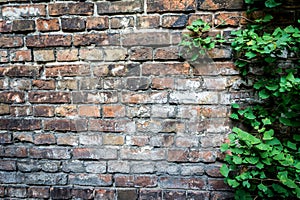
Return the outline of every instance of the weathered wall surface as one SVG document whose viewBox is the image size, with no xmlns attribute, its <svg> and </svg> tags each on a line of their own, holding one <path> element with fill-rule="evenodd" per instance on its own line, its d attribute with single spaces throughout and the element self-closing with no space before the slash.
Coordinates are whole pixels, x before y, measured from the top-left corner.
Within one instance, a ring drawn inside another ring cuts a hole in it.
<svg viewBox="0 0 300 200">
<path fill-rule="evenodd" d="M 228 116 L 231 99 L 239 97 L 241 92 L 234 90 L 238 72 L 234 67 L 230 48 L 223 46 L 209 53 L 215 62 L 198 66 L 191 66 L 185 59 L 179 59 L 178 46 L 184 27 L 194 19 L 201 18 L 215 26 L 230 16 L 242 16 L 243 0 L 158 0 L 94 1 L 0 0 L 1 15 L 0 26 L 0 152 L 0 198 L 33 199 L 189 199 L 225 199 L 231 196 L 218 171 L 222 157 L 219 151 L 219 146 L 230 129 Z M 231 28 L 237 28 L 244 22 L 239 18 L 230 18 L 223 27 L 218 27 L 215 31 L 226 35 Z"/>
</svg>

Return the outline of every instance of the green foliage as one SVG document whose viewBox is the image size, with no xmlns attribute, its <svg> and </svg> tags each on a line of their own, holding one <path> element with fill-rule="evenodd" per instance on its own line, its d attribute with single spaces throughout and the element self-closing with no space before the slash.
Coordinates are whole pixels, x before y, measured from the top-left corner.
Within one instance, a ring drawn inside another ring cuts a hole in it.
<svg viewBox="0 0 300 200">
<path fill-rule="evenodd" d="M 263 10 L 264 16 L 258 19 L 249 20 L 249 24 L 246 28 L 232 32 L 233 39 L 229 41 L 235 53 L 236 66 L 240 69 L 241 75 L 247 82 L 253 83 L 254 100 L 247 105 L 236 103 L 232 104 L 232 113 L 230 117 L 242 126 L 234 127 L 229 137 L 229 142 L 221 145 L 221 151 L 226 153 L 225 163 L 220 169 L 221 174 L 225 177 L 225 182 L 235 190 L 235 199 L 272 199 L 276 198 L 283 199 L 300 199 L 300 114 L 300 58 L 300 33 L 299 26 L 289 25 L 285 27 L 280 26 L 274 27 L 274 20 L 272 14 L 282 4 L 284 0 L 245 0 L 252 11 Z M 194 56 L 195 60 L 205 50 L 209 50 L 225 41 L 220 36 L 216 39 L 209 35 L 211 27 L 201 20 L 197 20 L 192 25 L 187 27 L 192 32 L 184 36 L 181 45 L 190 49 L 198 48 L 198 55 Z"/>
</svg>

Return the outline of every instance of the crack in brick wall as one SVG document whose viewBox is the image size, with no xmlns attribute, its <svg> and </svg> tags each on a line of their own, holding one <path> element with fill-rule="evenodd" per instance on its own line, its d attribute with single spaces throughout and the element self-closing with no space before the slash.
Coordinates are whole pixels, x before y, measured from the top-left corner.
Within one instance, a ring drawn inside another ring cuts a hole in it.
<svg viewBox="0 0 300 200">
<path fill-rule="evenodd" d="M 231 99 L 248 98 L 249 91 L 237 90 L 238 72 L 233 65 L 231 49 L 226 45 L 209 52 L 208 63 L 190 63 L 178 56 L 180 42 L 185 26 L 195 19 L 201 18 L 215 26 L 220 24 L 225 17 L 243 15 L 244 11 L 242 0 L 151 0 L 85 1 L 1 0 L 0 5 L 1 15 L 0 28 L 0 198 L 29 199 L 127 199 L 225 199 L 233 197 L 230 190 L 224 183 L 219 171 L 223 157 L 219 150 L 219 146 L 230 131 L 229 114 Z M 227 37 L 230 30 L 238 27 L 243 24 L 242 20 L 235 18 L 215 30 Z"/>
</svg>

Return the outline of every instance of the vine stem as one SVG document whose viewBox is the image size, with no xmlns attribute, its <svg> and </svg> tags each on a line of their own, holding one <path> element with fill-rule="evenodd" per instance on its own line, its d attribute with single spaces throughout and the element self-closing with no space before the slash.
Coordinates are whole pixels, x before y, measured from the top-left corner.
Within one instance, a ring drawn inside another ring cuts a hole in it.
<svg viewBox="0 0 300 200">
<path fill-rule="evenodd" d="M 282 182 L 280 180 L 276 179 L 269 178 L 267 179 L 251 178 L 250 180 L 254 180 L 263 181 L 261 182 L 265 181 L 269 181 L 278 182 Z M 295 182 L 296 184 L 300 184 L 300 182 L 296 181 Z"/>
</svg>

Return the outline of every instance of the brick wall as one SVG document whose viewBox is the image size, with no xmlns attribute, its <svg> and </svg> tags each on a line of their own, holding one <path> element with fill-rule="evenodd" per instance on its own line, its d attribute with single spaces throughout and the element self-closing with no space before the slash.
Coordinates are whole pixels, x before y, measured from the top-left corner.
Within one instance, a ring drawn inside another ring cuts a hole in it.
<svg viewBox="0 0 300 200">
<path fill-rule="evenodd" d="M 247 98 L 247 92 L 236 91 L 239 81 L 238 73 L 233 64 L 230 47 L 225 46 L 212 50 L 206 59 L 207 63 L 197 63 L 193 65 L 178 56 L 179 49 L 177 45 L 181 38 L 184 27 L 194 19 L 201 18 L 214 26 L 218 25 L 229 16 L 240 16 L 243 12 L 243 0 L 153 0 L 85 1 L 1 0 L 0 5 L 0 148 L 0 198 L 29 199 L 114 199 L 122 200 L 145 199 L 225 199 L 231 197 L 230 191 L 218 172 L 222 158 L 219 148 L 230 128 L 228 116 L 231 101 L 235 98 Z M 219 26 L 215 31 L 225 35 L 233 28 L 239 27 L 243 22 L 240 18 L 232 18 L 223 26 Z"/>
</svg>

